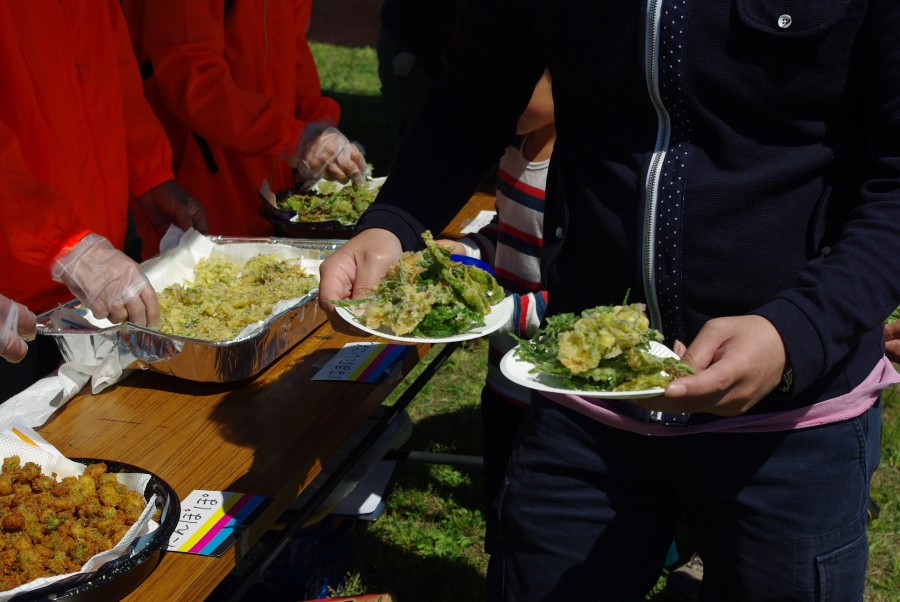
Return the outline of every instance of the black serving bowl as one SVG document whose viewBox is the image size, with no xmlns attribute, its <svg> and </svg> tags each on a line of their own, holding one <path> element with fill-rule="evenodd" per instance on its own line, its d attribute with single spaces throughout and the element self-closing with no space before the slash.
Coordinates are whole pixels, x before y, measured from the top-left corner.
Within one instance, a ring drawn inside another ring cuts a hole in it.
<svg viewBox="0 0 900 602">
<path fill-rule="evenodd" d="M 146 579 L 159 563 L 172 533 L 177 525 L 180 514 L 180 501 L 174 489 L 160 478 L 146 470 L 126 463 L 96 459 L 70 458 L 75 462 L 86 464 L 105 462 L 109 473 L 142 473 L 152 475 L 143 494 L 147 500 L 153 495 L 157 496 L 156 505 L 162 512 L 158 528 L 153 532 L 138 538 L 132 545 L 132 551 L 102 566 L 95 572 L 76 575 L 37 590 L 17 595 L 10 602 L 47 602 L 63 600 L 67 602 L 116 602 L 130 593 Z"/>
<path fill-rule="evenodd" d="M 348 239 L 352 237 L 355 230 L 356 224 L 343 225 L 339 220 L 331 220 L 319 222 L 304 222 L 290 221 L 296 216 L 296 212 L 288 210 L 281 210 L 271 204 L 266 198 L 259 194 L 261 203 L 260 212 L 261 216 L 272 224 L 276 234 L 290 238 L 315 238 Z M 295 192 L 290 189 L 276 194 L 276 204 Z"/>
</svg>

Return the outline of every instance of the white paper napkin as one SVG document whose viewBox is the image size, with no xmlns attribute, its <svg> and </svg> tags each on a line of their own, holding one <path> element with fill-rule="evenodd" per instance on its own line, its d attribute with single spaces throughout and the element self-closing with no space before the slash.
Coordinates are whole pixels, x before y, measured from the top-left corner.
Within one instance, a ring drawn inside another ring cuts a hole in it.
<svg viewBox="0 0 900 602">
<path fill-rule="evenodd" d="M 132 370 L 123 371 L 120 367 L 118 357 L 112 355 L 107 357 L 98 365 L 87 365 L 74 362 L 65 363 L 57 370 L 0 405 L 0 425 L 8 423 L 13 417 L 19 416 L 31 427 L 36 428 L 44 424 L 54 412 L 75 396 L 89 380 L 92 392 L 96 394 L 130 374 Z"/>
</svg>

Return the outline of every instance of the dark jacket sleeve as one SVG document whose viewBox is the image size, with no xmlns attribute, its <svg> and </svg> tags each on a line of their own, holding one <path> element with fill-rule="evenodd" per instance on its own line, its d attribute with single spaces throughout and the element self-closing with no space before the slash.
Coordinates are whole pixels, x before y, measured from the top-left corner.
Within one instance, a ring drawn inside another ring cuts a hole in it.
<svg viewBox="0 0 900 602">
<path fill-rule="evenodd" d="M 900 49 L 895 34 L 900 30 L 900 9 L 895 2 L 872 2 L 857 41 L 857 54 L 851 68 L 857 70 L 866 104 L 865 121 L 868 145 L 860 186 L 843 198 L 832 198 L 830 202 L 846 205 L 846 220 L 828 254 L 810 262 L 801 273 L 795 286 L 784 291 L 755 312 L 771 321 L 778 330 L 785 344 L 794 375 L 794 390 L 801 391 L 850 354 L 863 334 L 878 329 L 900 300 Z"/>
<path fill-rule="evenodd" d="M 514 0 L 466 0 L 460 7 L 456 31 L 443 59 L 448 69 L 430 89 L 418 118 L 408 130 L 391 167 L 390 173 L 375 202 L 360 219 L 357 231 L 375 227 L 388 229 L 398 236 L 406 250 L 420 249 L 423 228 L 437 234 L 447 225 L 493 168 L 514 134 L 518 118 L 528 104 L 535 86 L 543 73 L 544 64 L 538 42 L 526 26 L 522 8 Z"/>
</svg>

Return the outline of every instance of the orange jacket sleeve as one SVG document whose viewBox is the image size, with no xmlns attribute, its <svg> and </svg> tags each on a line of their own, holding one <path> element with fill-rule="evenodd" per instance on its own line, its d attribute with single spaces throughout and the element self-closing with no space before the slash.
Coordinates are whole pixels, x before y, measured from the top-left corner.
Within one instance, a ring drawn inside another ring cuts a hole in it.
<svg viewBox="0 0 900 602">
<path fill-rule="evenodd" d="M 62 251 L 72 246 L 90 232 L 78 219 L 73 204 L 60 195 L 48 184 L 34 175 L 26 168 L 16 135 L 6 124 L 0 121 L 0 227 L 17 259 L 24 263 L 46 266 Z"/>
<path fill-rule="evenodd" d="M 129 186 L 133 195 L 138 196 L 163 182 L 174 179 L 174 175 L 171 168 L 172 158 L 172 151 L 164 130 L 145 98 L 138 65 L 133 50 L 127 24 L 118 0 L 109 0 L 109 9 L 116 46 L 117 62 L 122 91 L 125 125 Z"/>
<path fill-rule="evenodd" d="M 263 93 L 238 88 L 231 74 L 225 58 L 224 13 L 224 0 L 155 0 L 146 4 L 144 19 L 144 47 L 153 65 L 159 90 L 166 107 L 186 126 L 212 144 L 250 156 L 290 154 L 304 126 L 287 107 L 275 102 Z M 263 49 L 247 48 L 246 52 L 263 52 Z"/>
<path fill-rule="evenodd" d="M 337 102 L 333 99 L 321 96 L 321 84 L 316 65 L 308 43 L 307 37 L 311 16 L 312 0 L 294 0 L 295 27 L 296 35 L 295 41 L 297 58 L 296 69 L 296 84 L 297 88 L 296 109 L 296 117 L 306 122 L 330 120 L 337 124 L 340 120 L 340 108 Z"/>
</svg>

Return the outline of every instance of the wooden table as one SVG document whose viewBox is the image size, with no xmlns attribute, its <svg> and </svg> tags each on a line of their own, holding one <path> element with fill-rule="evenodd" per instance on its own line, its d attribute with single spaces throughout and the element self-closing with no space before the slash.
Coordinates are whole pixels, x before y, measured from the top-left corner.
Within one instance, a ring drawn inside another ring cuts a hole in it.
<svg viewBox="0 0 900 602">
<path fill-rule="evenodd" d="M 482 192 L 476 192 L 465 206 L 442 234 L 441 237 L 449 237 L 456 238 L 461 236 L 460 229 L 466 224 L 473 219 L 483 210 L 491 211 L 495 210 L 495 196 Z"/>
<path fill-rule="evenodd" d="M 168 482 L 182 499 L 194 489 L 224 490 L 258 494 L 274 498 L 274 502 L 250 529 L 250 545 L 254 544 L 332 456 L 385 399 L 395 385 L 313 381 L 309 379 L 319 370 L 312 365 L 325 354 L 333 354 L 348 342 L 360 339 L 337 334 L 326 323 L 254 379 L 228 385 L 190 382 L 150 372 L 139 373 L 97 395 L 80 394 L 39 431 L 67 456 L 118 460 L 145 468 Z M 240 546 L 235 546 L 220 558 L 171 553 L 165 555 L 157 570 L 126 600 L 203 600 L 240 560 Z M 421 344 L 405 360 L 402 373 L 406 375 L 429 348 Z"/>
<path fill-rule="evenodd" d="M 317 361 L 338 351 L 349 341 L 367 340 L 335 333 L 326 322 L 256 377 L 232 384 L 199 383 L 150 372 L 140 372 L 95 396 L 86 389 L 49 420 L 38 432 L 67 456 L 116 460 L 140 466 L 167 481 L 182 499 L 195 489 L 238 491 L 272 497 L 274 501 L 249 530 L 249 545 L 253 545 L 351 436 L 381 404 L 398 382 L 378 384 L 311 381 Z M 168 552 L 148 579 L 125 599 L 130 602 L 154 600 L 201 602 L 240 560 L 240 545 L 218 558 Z M 493 206 L 493 197 L 477 193 L 442 235 L 458 234 L 462 222 Z M 401 372 L 405 377 L 429 350 L 429 345 L 417 345 L 404 361 Z"/>
</svg>

